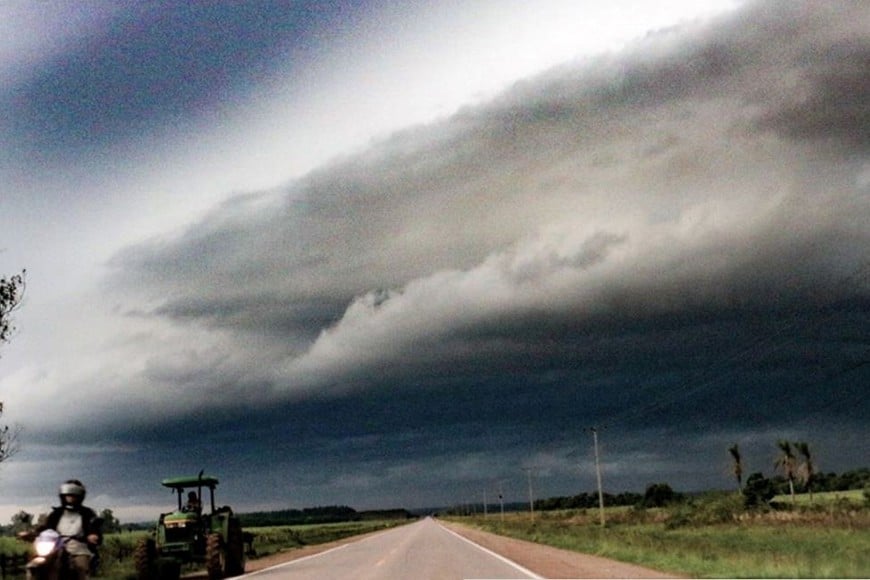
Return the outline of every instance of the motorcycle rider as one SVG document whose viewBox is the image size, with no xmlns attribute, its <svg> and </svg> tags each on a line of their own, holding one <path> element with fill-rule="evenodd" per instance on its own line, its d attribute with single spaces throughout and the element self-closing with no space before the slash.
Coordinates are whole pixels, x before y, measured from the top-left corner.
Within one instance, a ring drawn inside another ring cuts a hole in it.
<svg viewBox="0 0 870 580">
<path fill-rule="evenodd" d="M 68 569 L 77 580 L 87 580 L 90 574 L 91 560 L 95 555 L 96 547 L 102 543 L 101 522 L 94 511 L 83 504 L 86 494 L 86 490 L 82 482 L 76 479 L 70 479 L 60 485 L 58 494 L 61 502 L 60 506 L 53 509 L 45 521 L 37 530 L 53 529 L 66 538 L 65 549 L 68 555 Z M 61 571 L 53 570 L 52 578 L 57 579 Z"/>
</svg>

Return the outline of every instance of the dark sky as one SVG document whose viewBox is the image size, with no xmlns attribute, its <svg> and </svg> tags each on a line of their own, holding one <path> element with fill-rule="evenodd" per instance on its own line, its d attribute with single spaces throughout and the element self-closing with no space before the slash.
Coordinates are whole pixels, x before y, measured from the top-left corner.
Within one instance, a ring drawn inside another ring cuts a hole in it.
<svg viewBox="0 0 870 580">
<path fill-rule="evenodd" d="M 224 188 L 220 200 L 206 194 L 237 179 L 172 181 L 195 156 L 203 175 L 238 156 L 247 168 L 258 140 L 221 140 L 231 133 L 196 133 L 212 122 L 223 128 L 254 120 L 229 114 L 249 103 L 266 121 L 284 97 L 299 111 L 315 111 L 305 95 L 340 94 L 307 85 L 343 60 L 329 51 L 375 32 L 386 8 L 375 4 L 241 4 L 156 10 L 128 7 L 101 15 L 110 29 L 78 40 L 1 95 L 0 108 L 13 115 L 1 138 L 16 145 L 0 161 L 22 190 L 7 207 L 44 221 L 36 247 L 72 264 L 86 251 L 101 267 L 56 278 L 39 259 L 29 287 L 46 284 L 18 316 L 22 334 L 2 350 L 0 396 L 27 434 L 25 451 L 0 471 L 7 506 L 38 506 L 60 479 L 86 474 L 98 502 L 133 520 L 161 503 L 160 478 L 205 470 L 222 478 L 226 502 L 245 510 L 346 503 L 357 508 L 416 507 L 477 501 L 503 487 L 509 499 L 523 499 L 530 467 L 539 498 L 594 489 L 590 426 L 600 427 L 605 488 L 614 493 L 664 481 L 683 491 L 732 486 L 727 448 L 738 442 L 750 472 L 773 473 L 776 440 L 807 441 L 823 472 L 867 467 L 870 362 L 870 50 L 865 3 L 752 2 L 707 19 L 677 20 L 615 50 L 582 53 L 441 116 L 393 128 L 265 188 L 253 170 L 249 186 Z M 71 197 L 73 214 L 90 218 L 81 234 L 44 204 Z M 4 239 L 0 265 L 11 271 L 28 257 Z M 117 158 L 125 163 L 125 177 L 95 170 Z M 176 157 L 146 149 L 172 136 Z M 162 229 L 144 218 L 169 203 Z M 411 23 L 412 4 L 391 16 Z M 387 102 L 403 102 L 401 94 L 382 93 Z M 311 116 L 313 126 L 338 119 Z"/>
</svg>

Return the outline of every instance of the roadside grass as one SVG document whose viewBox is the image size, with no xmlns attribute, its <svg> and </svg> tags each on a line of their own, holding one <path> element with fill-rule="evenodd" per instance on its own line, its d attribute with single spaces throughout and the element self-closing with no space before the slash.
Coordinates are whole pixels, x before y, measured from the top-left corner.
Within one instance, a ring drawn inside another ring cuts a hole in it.
<svg viewBox="0 0 870 580">
<path fill-rule="evenodd" d="M 737 509 L 728 513 L 727 506 L 736 504 L 726 497 L 695 499 L 688 505 L 677 505 L 667 508 L 606 511 L 607 526 L 601 527 L 598 521 L 598 510 L 572 510 L 536 513 L 533 520 L 529 514 L 506 514 L 503 521 L 498 515 L 449 518 L 454 521 L 472 525 L 483 530 L 575 551 L 597 555 L 690 577 L 779 578 L 870 578 L 870 514 L 867 509 L 848 507 L 834 513 L 829 510 L 815 510 L 754 513 Z"/>
<path fill-rule="evenodd" d="M 407 523 L 407 520 L 372 520 L 365 521 L 287 526 L 277 526 L 245 528 L 245 531 L 255 535 L 253 545 L 256 554 L 248 559 L 259 558 L 309 545 L 321 544 L 353 536 L 386 529 Z M 150 532 L 143 531 L 106 534 L 100 552 L 101 563 L 98 577 L 110 580 L 132 580 L 136 578 L 133 559 L 133 552 L 140 539 L 150 536 Z M 0 537 L 0 554 L 28 554 L 30 544 L 11 537 Z M 203 568 L 202 566 L 189 565 L 182 568 L 183 575 Z M 7 575 L 8 580 L 24 578 L 23 574 L 17 576 Z"/>
<path fill-rule="evenodd" d="M 5 536 L 0 536 L 0 554 L 11 555 L 24 554 L 28 553 L 30 544 L 13 537 Z"/>
<path fill-rule="evenodd" d="M 807 493 L 800 493 L 795 495 L 795 504 L 799 506 L 818 505 L 829 505 L 833 503 L 839 503 L 846 502 L 858 505 L 864 504 L 866 500 L 865 490 L 857 489 L 853 490 L 822 492 L 816 492 L 811 495 Z M 778 504 L 790 504 L 792 500 L 790 494 L 776 495 L 771 501 Z"/>
</svg>

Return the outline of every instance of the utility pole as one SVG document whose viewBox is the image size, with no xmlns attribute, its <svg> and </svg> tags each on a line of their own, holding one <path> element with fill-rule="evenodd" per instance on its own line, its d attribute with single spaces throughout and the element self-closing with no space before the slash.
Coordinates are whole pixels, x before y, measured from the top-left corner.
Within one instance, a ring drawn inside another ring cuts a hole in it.
<svg viewBox="0 0 870 580">
<path fill-rule="evenodd" d="M 483 491 L 483 503 L 484 519 L 488 518 L 487 496 L 485 488 Z"/>
<path fill-rule="evenodd" d="M 528 486 L 529 494 L 530 514 L 532 519 L 534 519 L 534 500 L 532 484 L 532 468 L 523 468 L 527 472 Z"/>
<path fill-rule="evenodd" d="M 503 482 L 499 480 L 499 494 L 498 494 L 500 505 L 500 516 L 501 522 L 504 522 L 504 509 L 503 486 Z"/>
<path fill-rule="evenodd" d="M 600 519 L 600 523 L 602 527 L 605 525 L 604 502 L 603 497 L 601 472 L 599 459 L 598 442 L 598 431 L 596 427 L 591 427 L 590 429 L 593 435 L 594 449 L 594 454 L 597 482 L 599 503 Z"/>
</svg>

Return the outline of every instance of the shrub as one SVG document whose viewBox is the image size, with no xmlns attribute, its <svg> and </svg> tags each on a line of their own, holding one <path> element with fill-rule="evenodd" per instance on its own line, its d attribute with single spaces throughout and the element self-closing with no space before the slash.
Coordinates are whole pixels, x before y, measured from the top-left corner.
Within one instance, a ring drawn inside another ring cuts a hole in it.
<svg viewBox="0 0 870 580">
<path fill-rule="evenodd" d="M 662 507 L 672 502 L 677 499 L 677 495 L 669 485 L 665 483 L 658 483 L 656 484 L 650 484 L 646 489 L 642 502 L 644 507 Z"/>
<path fill-rule="evenodd" d="M 767 506 L 772 498 L 776 495 L 776 490 L 773 482 L 765 477 L 760 473 L 753 473 L 747 480 L 743 489 L 743 493 L 746 507 L 751 508 Z"/>
</svg>

